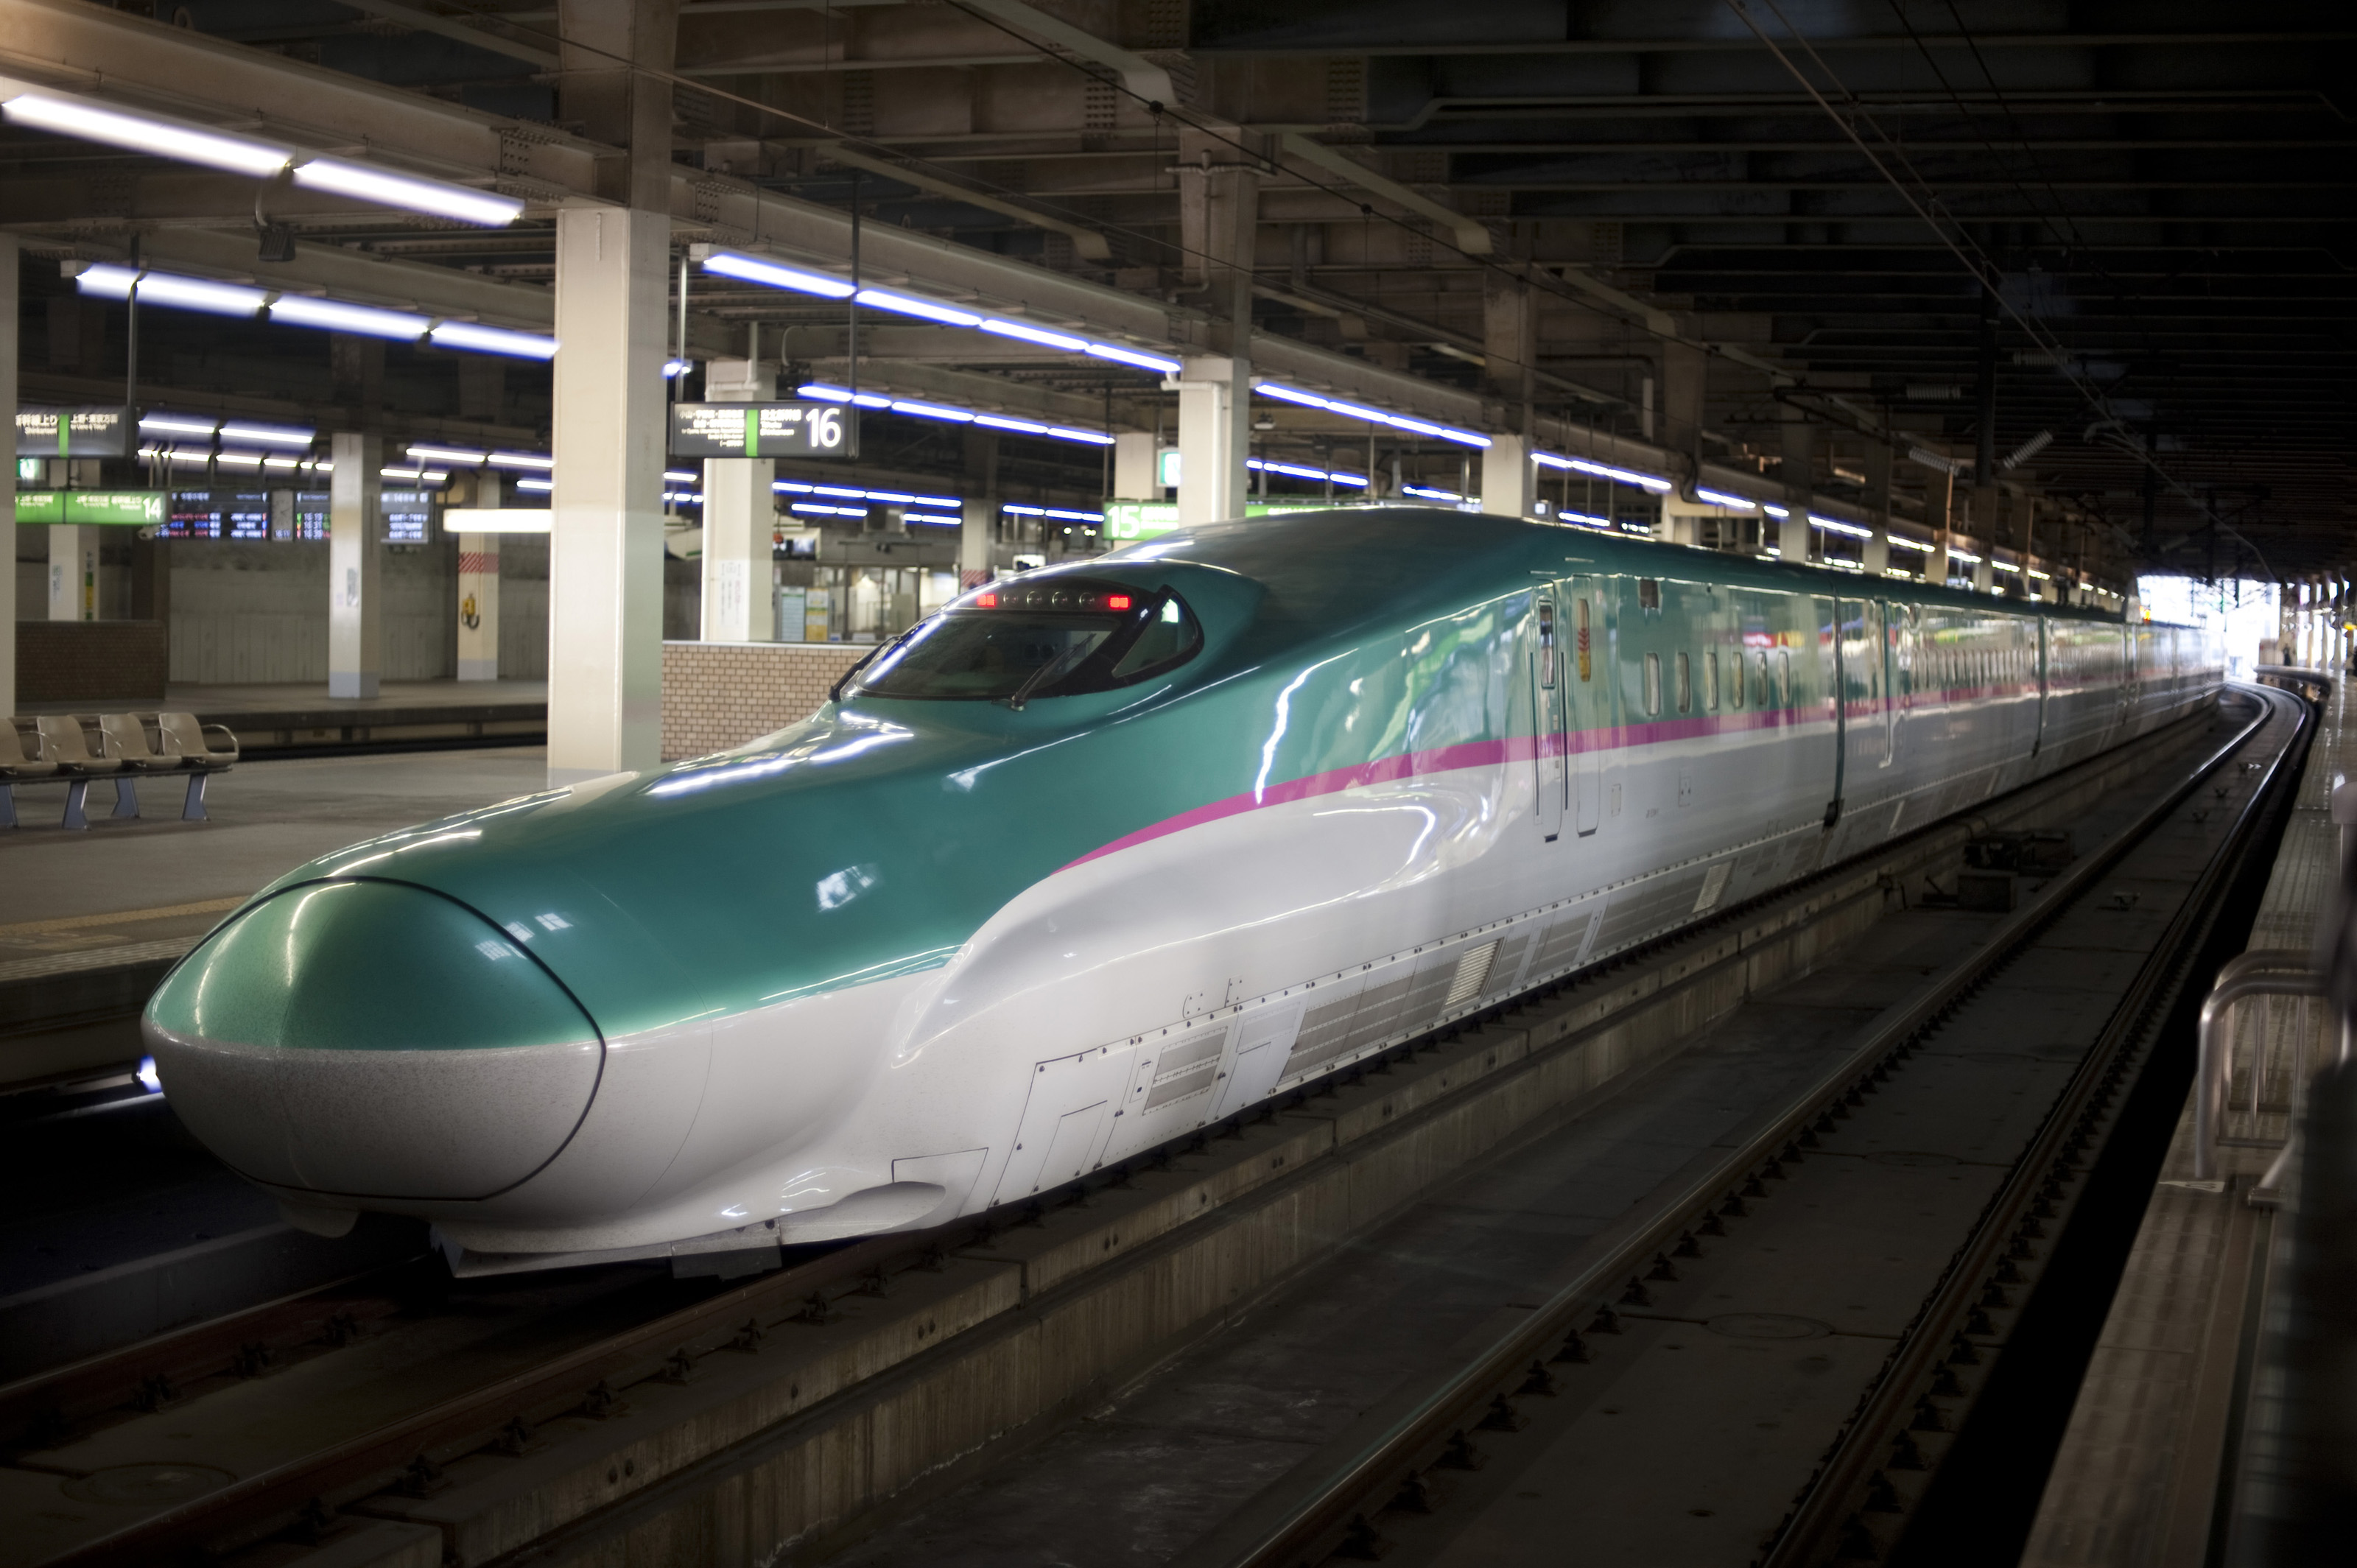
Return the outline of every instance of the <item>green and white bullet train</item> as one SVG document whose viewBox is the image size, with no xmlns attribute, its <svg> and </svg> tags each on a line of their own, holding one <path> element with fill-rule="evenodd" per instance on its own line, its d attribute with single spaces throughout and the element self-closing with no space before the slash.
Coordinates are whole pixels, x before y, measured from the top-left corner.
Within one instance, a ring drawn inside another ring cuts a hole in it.
<svg viewBox="0 0 2357 1568">
<path fill-rule="evenodd" d="M 282 876 L 222 924 L 158 988 L 145 1020 L 161 1082 L 188 1128 L 307 1228 L 333 1235 L 365 1209 L 426 1217 L 460 1273 L 668 1255 L 683 1272 L 741 1273 L 787 1244 L 931 1225 L 1040 1193 L 2189 714 L 2221 687 L 2221 652 L 2195 631 L 1446 510 L 1361 508 L 1202 527 L 973 592 L 877 656 L 811 719 L 728 752 L 521 799 L 353 845 Z"/>
</svg>

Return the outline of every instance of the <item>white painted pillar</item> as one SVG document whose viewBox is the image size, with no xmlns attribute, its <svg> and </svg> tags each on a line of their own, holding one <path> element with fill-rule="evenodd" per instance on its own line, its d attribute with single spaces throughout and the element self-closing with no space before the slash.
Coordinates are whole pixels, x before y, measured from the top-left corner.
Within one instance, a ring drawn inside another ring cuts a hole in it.
<svg viewBox="0 0 2357 1568">
<path fill-rule="evenodd" d="M 1869 510 L 1873 534 L 1862 546 L 1862 564 L 1867 575 L 1879 578 L 1887 576 L 1889 564 L 1889 530 L 1892 454 L 1887 444 L 1870 440 L 1867 454 L 1866 503 Z"/>
<path fill-rule="evenodd" d="M 499 679 L 500 534 L 467 532 L 459 535 L 458 594 L 460 598 L 457 639 L 457 678 L 461 681 L 487 681 Z"/>
<path fill-rule="evenodd" d="M 707 642 L 770 641 L 777 639 L 772 574 L 776 465 L 774 458 L 706 459 L 704 466 L 704 530 L 701 636 Z M 705 391 L 706 401 L 720 403 L 766 402 L 775 396 L 776 365 L 770 361 L 716 359 L 706 366 Z"/>
<path fill-rule="evenodd" d="M 379 604 L 382 553 L 382 437 L 339 432 L 331 436 L 333 469 L 330 478 L 329 560 L 329 696 L 336 699 L 368 700 L 379 696 L 382 664 L 382 622 Z"/>
<path fill-rule="evenodd" d="M 96 620 L 99 529 L 90 525 L 52 525 L 48 529 L 49 558 L 48 618 L 52 621 Z"/>
<path fill-rule="evenodd" d="M 16 712 L 16 603 L 15 467 L 12 463 L 0 467 L 0 534 L 9 544 L 5 572 L 0 572 L 0 720 Z M 19 258 L 15 236 L 0 232 L 0 406 L 14 410 L 17 403 L 19 338 Z"/>
<path fill-rule="evenodd" d="M 1534 517 L 1537 498 L 1536 466 L 1529 459 L 1530 441 L 1524 435 L 1492 435 L 1491 446 L 1482 452 L 1480 470 L 1480 499 L 1484 514 L 1521 518 Z"/>
<path fill-rule="evenodd" d="M 1787 514 L 1777 530 L 1781 560 L 1790 564 L 1808 564 L 1813 558 L 1813 535 L 1807 516 L 1813 496 L 1815 429 L 1798 410 L 1788 405 L 1781 410 L 1781 486 Z"/>
<path fill-rule="evenodd" d="M 554 788 L 658 762 L 661 729 L 662 556 L 661 499 L 665 442 L 666 274 L 670 218 L 663 212 L 615 209 L 565 209 L 557 220 L 553 499 L 550 555 L 548 740 L 549 783 Z"/>
<path fill-rule="evenodd" d="M 1114 432 L 1113 495 L 1110 499 L 1135 500 L 1157 500 L 1161 499 L 1155 471 L 1157 436 L 1152 432 Z"/>
<path fill-rule="evenodd" d="M 1249 449 L 1249 365 L 1243 359 L 1222 356 L 1190 359 L 1184 362 L 1179 396 L 1180 481 L 1178 500 L 1181 526 L 1194 526 L 1242 517 L 1247 490 L 1245 461 Z"/>
</svg>

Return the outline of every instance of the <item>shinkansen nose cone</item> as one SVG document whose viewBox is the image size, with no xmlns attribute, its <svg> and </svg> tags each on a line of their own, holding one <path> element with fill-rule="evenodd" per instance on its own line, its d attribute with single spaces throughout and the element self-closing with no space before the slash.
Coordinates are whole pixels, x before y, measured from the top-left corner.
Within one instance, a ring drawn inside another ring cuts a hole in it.
<svg viewBox="0 0 2357 1568">
<path fill-rule="evenodd" d="M 566 990 L 497 927 L 454 899 L 403 883 L 358 880 L 303 884 L 275 894 L 218 932 L 169 976 L 149 1003 L 143 1025 L 170 1104 L 196 1135 L 242 1175 L 274 1187 L 363 1197 L 455 1199 L 483 1198 L 518 1184 L 557 1154 L 582 1119 L 598 1082 L 604 1048 L 597 1026 Z"/>
</svg>

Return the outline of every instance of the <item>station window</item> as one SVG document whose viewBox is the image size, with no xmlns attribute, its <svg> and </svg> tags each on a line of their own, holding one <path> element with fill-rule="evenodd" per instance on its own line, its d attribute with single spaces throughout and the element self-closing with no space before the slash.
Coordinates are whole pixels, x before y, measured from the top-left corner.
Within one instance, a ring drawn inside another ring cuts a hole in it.
<svg viewBox="0 0 2357 1568">
<path fill-rule="evenodd" d="M 1681 651 L 1675 655 L 1675 671 L 1677 709 L 1681 714 L 1692 711 L 1694 695 L 1691 663 L 1688 653 Z"/>
<path fill-rule="evenodd" d="M 1662 684 L 1660 655 L 1649 652 L 1643 656 L 1643 695 L 1647 715 L 1658 715 L 1661 710 Z"/>
</svg>

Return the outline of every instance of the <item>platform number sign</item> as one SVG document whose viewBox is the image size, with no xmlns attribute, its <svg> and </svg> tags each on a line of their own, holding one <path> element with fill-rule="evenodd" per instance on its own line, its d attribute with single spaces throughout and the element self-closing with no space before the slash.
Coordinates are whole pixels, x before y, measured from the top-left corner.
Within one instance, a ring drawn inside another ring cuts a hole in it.
<svg viewBox="0 0 2357 1568">
<path fill-rule="evenodd" d="M 853 410 L 839 403 L 816 401 L 762 403 L 683 403 L 673 405 L 670 455 L 681 458 L 843 457 L 857 455 Z"/>
</svg>

